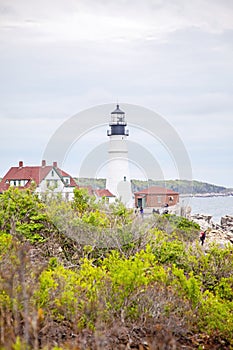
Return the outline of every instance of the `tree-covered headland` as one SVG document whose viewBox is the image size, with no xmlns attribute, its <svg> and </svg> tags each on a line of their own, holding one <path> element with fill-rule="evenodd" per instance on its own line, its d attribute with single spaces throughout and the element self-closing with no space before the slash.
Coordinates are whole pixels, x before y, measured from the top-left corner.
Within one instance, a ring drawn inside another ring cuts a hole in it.
<svg viewBox="0 0 233 350">
<path fill-rule="evenodd" d="M 216 185 L 205 182 L 194 180 L 184 180 L 180 179 L 172 180 L 158 180 L 148 179 L 148 181 L 140 180 L 136 179 L 132 179 L 131 182 L 132 192 L 137 192 L 152 186 L 156 186 L 163 187 L 170 189 L 181 194 L 193 194 L 191 195 L 200 194 L 232 194 L 233 190 L 232 188 L 228 188 L 221 186 Z M 76 178 L 77 184 L 81 186 L 90 186 L 94 188 L 106 188 L 106 179 L 82 178 Z"/>
</svg>

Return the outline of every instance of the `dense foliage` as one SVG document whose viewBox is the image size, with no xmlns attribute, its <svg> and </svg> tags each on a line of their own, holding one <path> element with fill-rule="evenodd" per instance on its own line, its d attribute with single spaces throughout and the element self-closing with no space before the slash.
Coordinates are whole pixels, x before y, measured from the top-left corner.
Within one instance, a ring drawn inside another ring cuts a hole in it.
<svg viewBox="0 0 233 350">
<path fill-rule="evenodd" d="M 32 195 L 30 189 L 23 191 L 16 189 L 10 187 L 8 191 L 4 192 L 0 197 L 0 230 L 8 232 L 14 234 L 20 234 L 26 237 L 31 241 L 42 241 L 44 237 L 40 234 L 46 230 L 47 221 L 47 217 L 45 209 L 45 205 L 39 201 L 36 195 Z"/>
<path fill-rule="evenodd" d="M 0 197 L 0 349 L 7 349 L 182 349 L 233 349 L 233 280 L 232 275 L 233 263 L 232 246 L 221 248 L 213 245 L 206 250 L 199 244 L 199 226 L 184 218 L 168 215 L 153 215 L 143 219 L 134 215 L 133 211 L 125 208 L 121 201 L 109 206 L 104 203 L 97 204 L 82 190 L 75 191 L 75 198 L 72 203 L 64 201 L 60 198 L 50 198 L 45 204 L 29 191 L 19 191 L 11 188 Z"/>
</svg>

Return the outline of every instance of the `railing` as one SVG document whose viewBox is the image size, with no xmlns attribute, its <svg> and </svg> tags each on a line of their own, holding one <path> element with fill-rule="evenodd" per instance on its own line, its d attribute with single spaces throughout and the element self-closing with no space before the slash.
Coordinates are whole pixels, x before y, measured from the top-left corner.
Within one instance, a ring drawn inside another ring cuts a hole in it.
<svg viewBox="0 0 233 350">
<path fill-rule="evenodd" d="M 118 121 L 111 121 L 109 124 L 109 126 L 118 125 L 125 125 L 126 126 L 127 125 L 126 121 L 122 121 L 116 120 Z"/>
<path fill-rule="evenodd" d="M 118 135 L 114 133 L 113 134 L 111 130 L 107 130 L 107 136 Z M 123 132 L 125 133 L 123 134 L 121 135 L 129 136 L 129 130 L 127 130 Z"/>
</svg>

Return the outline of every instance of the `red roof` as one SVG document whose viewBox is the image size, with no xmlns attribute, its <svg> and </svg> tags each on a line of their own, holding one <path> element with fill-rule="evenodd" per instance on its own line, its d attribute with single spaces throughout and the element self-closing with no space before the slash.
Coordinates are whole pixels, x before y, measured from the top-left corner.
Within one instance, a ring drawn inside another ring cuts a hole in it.
<svg viewBox="0 0 233 350">
<path fill-rule="evenodd" d="M 19 188 L 28 188 L 32 182 L 32 181 L 36 182 L 37 187 L 41 182 L 48 174 L 53 168 L 61 178 L 66 176 L 70 178 L 70 184 L 65 186 L 72 187 L 78 187 L 78 186 L 75 181 L 69 174 L 58 168 L 53 166 L 19 166 L 17 167 L 11 167 L 4 177 L 0 183 L 0 192 L 2 192 L 8 189 L 10 185 L 9 181 L 14 180 L 28 180 L 27 184 L 24 186 L 16 186 Z"/>
<path fill-rule="evenodd" d="M 95 192 L 96 196 L 101 197 L 116 197 L 107 189 L 99 189 L 95 190 Z"/>
<path fill-rule="evenodd" d="M 76 182 L 73 178 L 74 177 L 72 177 L 67 173 L 61 169 L 60 168 L 56 168 L 57 171 L 58 169 L 59 174 L 63 177 L 69 177 L 70 179 L 70 185 L 68 186 L 73 187 L 79 187 Z"/>
<path fill-rule="evenodd" d="M 173 190 L 162 187 L 157 186 L 154 186 L 150 187 L 140 191 L 133 193 L 136 195 L 140 195 L 144 194 L 151 195 L 155 194 L 158 195 L 178 195 L 178 192 L 173 191 Z"/>
</svg>

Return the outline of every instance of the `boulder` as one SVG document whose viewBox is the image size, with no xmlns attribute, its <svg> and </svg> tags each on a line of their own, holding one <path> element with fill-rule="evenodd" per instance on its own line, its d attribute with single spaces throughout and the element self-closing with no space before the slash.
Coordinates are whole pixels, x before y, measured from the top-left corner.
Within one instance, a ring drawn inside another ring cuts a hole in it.
<svg viewBox="0 0 233 350">
<path fill-rule="evenodd" d="M 205 240 L 206 245 L 208 245 L 212 243 L 215 243 L 222 247 L 225 247 L 227 244 L 232 243 L 233 243 L 233 234 L 228 232 L 226 232 L 222 229 L 212 229 L 208 231 L 206 237 L 206 242 Z"/>
<path fill-rule="evenodd" d="M 214 225 L 211 220 L 213 216 L 209 215 L 200 214 L 196 214 L 191 216 L 191 220 L 199 224 L 201 230 L 205 231 L 205 230 L 214 228 Z"/>
<path fill-rule="evenodd" d="M 196 214 L 191 216 L 193 217 L 192 218 L 197 220 L 201 220 L 205 221 L 209 224 L 211 223 L 212 215 Z"/>
<path fill-rule="evenodd" d="M 228 215 L 225 215 L 225 216 L 221 218 L 220 223 L 220 225 L 224 228 L 232 228 L 233 230 L 233 217 Z"/>
</svg>

